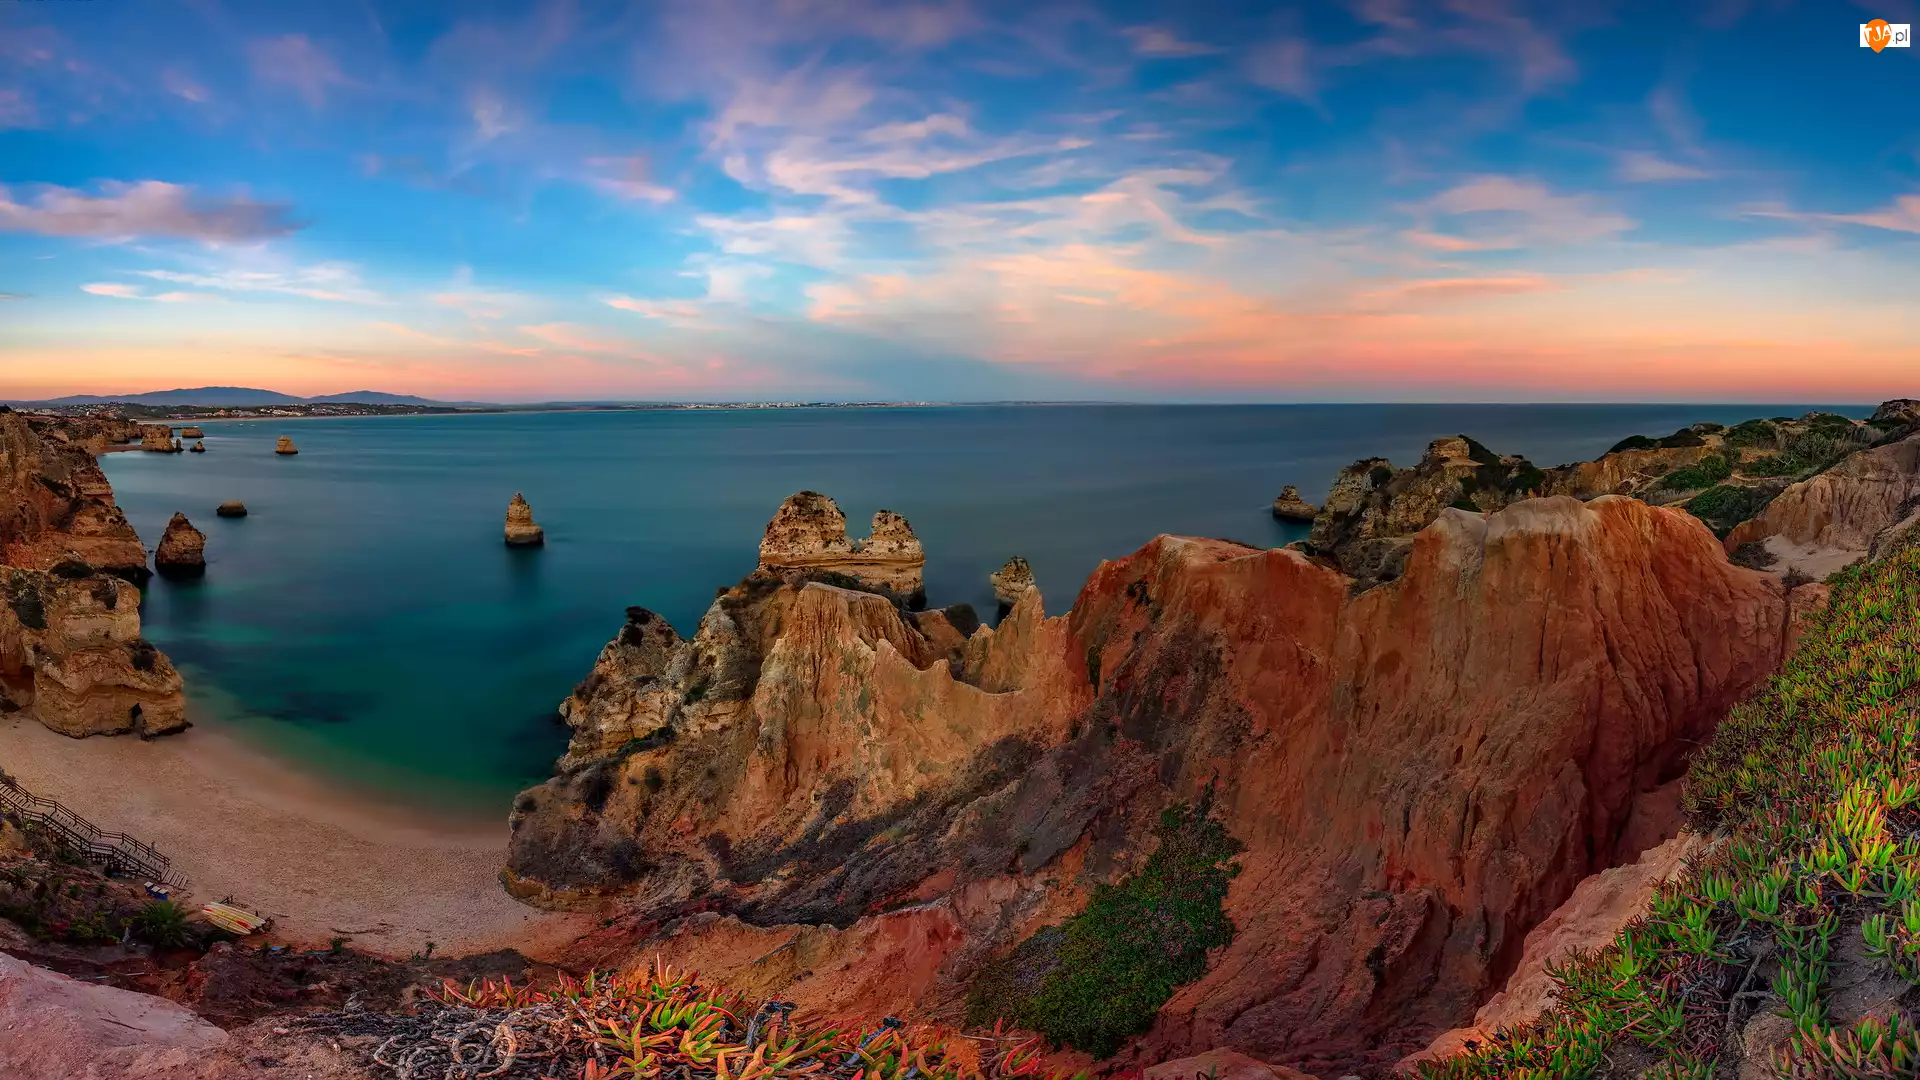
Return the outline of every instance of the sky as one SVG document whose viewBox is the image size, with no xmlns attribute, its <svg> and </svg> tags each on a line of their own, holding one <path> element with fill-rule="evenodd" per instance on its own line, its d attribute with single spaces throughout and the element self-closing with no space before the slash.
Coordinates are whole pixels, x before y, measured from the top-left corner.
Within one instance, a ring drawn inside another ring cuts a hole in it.
<svg viewBox="0 0 1920 1080">
<path fill-rule="evenodd" d="M 454 400 L 1871 401 L 1920 393 L 1920 51 L 1859 47 L 1860 22 L 1920 22 L 1917 0 L 1655 3 L 1356 0 L 1301 5 L 824 0 L 237 3 L 226 0 L 0 2 L 0 399 L 238 384 L 311 395 L 367 388 Z"/>
</svg>

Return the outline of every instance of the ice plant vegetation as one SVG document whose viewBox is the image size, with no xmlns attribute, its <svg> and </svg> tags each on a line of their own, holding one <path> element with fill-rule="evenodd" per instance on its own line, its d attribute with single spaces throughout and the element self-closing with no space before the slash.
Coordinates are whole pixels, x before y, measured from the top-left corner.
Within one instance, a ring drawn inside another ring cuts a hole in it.
<svg viewBox="0 0 1920 1080">
<path fill-rule="evenodd" d="M 1784 670 L 1733 712 L 1691 766 L 1686 789 L 1692 828 L 1715 835 L 1716 843 L 1606 947 L 1558 967 L 1559 1000 L 1543 1017 L 1421 1069 L 1427 1079 L 1731 1076 L 1760 1049 L 1741 1044 L 1751 1019 L 1775 1012 L 1792 1028 L 1772 1049 L 1766 1066 L 1781 1078 L 1886 1078 L 1920 1076 L 1920 1033 L 1913 1011 L 1920 984 L 1920 546 L 1906 549 L 1835 576 L 1828 608 L 1811 627 Z"/>
<path fill-rule="evenodd" d="M 627 973 L 562 979 L 549 986 L 534 987 L 493 980 L 461 986 L 448 981 L 416 1010 L 398 1014 L 351 1011 L 312 1015 L 297 1024 L 323 1035 L 371 1036 L 371 1063 L 400 1078 L 522 1078 L 526 1080 L 795 1080 L 1014 1080 L 1059 1080 L 1043 1074 L 1040 1040 L 1000 1029 L 963 1036 L 932 1028 L 907 1026 L 892 1017 L 873 1023 L 834 1026 L 795 1016 L 792 1002 L 758 1002 L 701 983 L 696 977 L 658 964 Z"/>
</svg>

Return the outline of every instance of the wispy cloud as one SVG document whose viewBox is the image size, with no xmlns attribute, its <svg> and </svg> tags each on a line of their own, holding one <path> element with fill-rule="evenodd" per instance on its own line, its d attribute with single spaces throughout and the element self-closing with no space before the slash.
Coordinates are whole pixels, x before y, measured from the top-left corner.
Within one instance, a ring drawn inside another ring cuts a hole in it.
<svg viewBox="0 0 1920 1080">
<path fill-rule="evenodd" d="M 1152 58 L 1184 58 L 1215 54 L 1224 51 L 1218 47 L 1182 39 L 1175 33 L 1162 27 L 1152 26 L 1136 26 L 1122 29 L 1122 33 L 1131 41 L 1134 52 L 1139 55 Z"/>
<path fill-rule="evenodd" d="M 1641 151 L 1622 151 L 1617 155 L 1615 175 L 1620 180 L 1631 183 L 1678 181 L 1707 179 L 1712 175 L 1702 169 L 1670 160 L 1654 153 Z"/>
<path fill-rule="evenodd" d="M 96 196 L 65 187 L 44 187 L 28 202 L 16 201 L 5 187 L 0 187 L 0 230 L 116 241 L 153 237 L 187 239 L 211 243 L 254 241 L 289 235 L 305 225 L 294 220 L 288 204 L 260 202 L 242 195 L 219 198 L 198 197 L 192 187 L 153 180 L 130 183 L 105 182 Z"/>
<path fill-rule="evenodd" d="M 134 273 L 151 279 L 235 293 L 280 294 L 315 300 L 371 304 L 384 302 L 380 295 L 364 286 L 356 268 L 345 263 L 322 263 L 298 265 L 274 258 L 257 258 L 202 272 L 155 269 L 138 270 Z"/>
<path fill-rule="evenodd" d="M 1778 219 L 1817 224 L 1844 224 L 1905 233 L 1920 233 L 1920 193 L 1896 196 L 1891 203 L 1879 209 L 1853 213 L 1797 211 L 1778 205 L 1761 204 L 1747 207 L 1741 212 L 1744 217 Z"/>
<path fill-rule="evenodd" d="M 287 34 L 281 36 L 255 40 L 248 43 L 246 51 L 255 78 L 260 82 L 288 87 L 314 108 L 322 106 L 331 90 L 353 85 L 331 56 L 305 34 Z"/>
<path fill-rule="evenodd" d="M 153 301 L 170 303 L 214 301 L 220 299 L 210 294 L 175 291 L 149 294 L 136 285 L 102 282 L 81 285 L 81 291 L 92 295 L 120 299 Z"/>
<path fill-rule="evenodd" d="M 1454 226 L 1450 232 L 1422 227 L 1417 233 L 1432 241 L 1431 246 L 1446 248 L 1449 240 L 1457 244 L 1449 250 L 1490 250 L 1578 244 L 1613 236 L 1636 227 L 1634 220 L 1604 208 L 1591 196 L 1557 194 L 1540 181 L 1499 175 L 1484 175 L 1465 181 L 1412 208 L 1417 218 L 1446 220 Z"/>
</svg>

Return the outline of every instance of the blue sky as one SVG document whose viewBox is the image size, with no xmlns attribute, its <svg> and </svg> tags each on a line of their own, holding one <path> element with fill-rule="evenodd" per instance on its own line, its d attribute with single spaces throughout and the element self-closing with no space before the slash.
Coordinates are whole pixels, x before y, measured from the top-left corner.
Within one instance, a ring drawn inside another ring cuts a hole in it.
<svg viewBox="0 0 1920 1080">
<path fill-rule="evenodd" d="M 1368 400 L 1872 399 L 1915 392 L 1920 178 L 1915 50 L 1859 48 L 1860 21 L 1920 22 L 1913 4 L 1532 5 L 1482 0 L 1294 5 L 797 2 L 300 5 L 76 0 L 0 5 L 0 397 L 238 382 L 306 393 L 366 387 L 460 398 Z"/>
</svg>

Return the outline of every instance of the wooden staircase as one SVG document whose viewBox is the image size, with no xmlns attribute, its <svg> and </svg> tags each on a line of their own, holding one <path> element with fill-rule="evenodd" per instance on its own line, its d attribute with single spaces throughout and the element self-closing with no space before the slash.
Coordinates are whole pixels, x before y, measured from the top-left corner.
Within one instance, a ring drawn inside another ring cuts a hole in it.
<svg viewBox="0 0 1920 1080">
<path fill-rule="evenodd" d="M 186 886 L 186 879 L 172 871 L 169 859 L 152 846 L 122 833 L 107 833 L 57 801 L 36 796 L 26 790 L 4 772 L 0 770 L 0 811 L 24 824 L 36 825 L 71 854 L 97 865 L 110 875 L 142 878 L 146 881 L 167 886 L 176 891 Z"/>
</svg>

